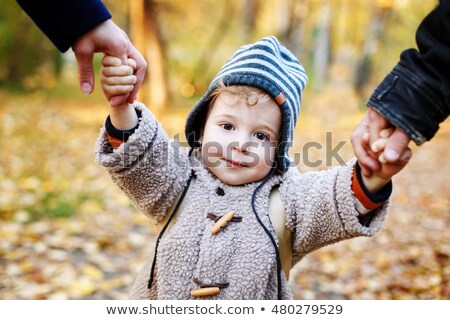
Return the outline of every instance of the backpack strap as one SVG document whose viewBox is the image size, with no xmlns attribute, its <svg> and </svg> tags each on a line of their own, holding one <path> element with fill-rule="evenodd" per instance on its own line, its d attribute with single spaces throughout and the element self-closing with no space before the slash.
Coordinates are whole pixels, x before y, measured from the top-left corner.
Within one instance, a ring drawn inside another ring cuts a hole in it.
<svg viewBox="0 0 450 320">
<path fill-rule="evenodd" d="M 182 196 L 184 190 L 181 191 L 173 203 L 171 207 L 169 207 L 166 214 L 163 218 L 162 220 L 156 222 L 155 227 L 155 231 L 159 234 L 168 221 L 170 217 L 172 217 L 167 228 L 171 227 L 176 221 L 180 212 L 184 209 L 185 205 L 185 198 L 190 195 L 190 190 L 192 186 L 195 182 L 195 175 L 192 175 L 190 184 L 187 185 L 187 189 L 185 195 L 181 201 L 178 208 L 177 207 L 179 201 Z M 173 211 L 176 210 L 176 212 Z"/>
<path fill-rule="evenodd" d="M 286 216 L 284 204 L 282 202 L 278 186 L 276 186 L 270 191 L 269 202 L 269 217 L 278 239 L 278 242 L 281 264 L 287 280 L 289 279 L 289 275 L 292 264 L 292 255 L 291 234 L 289 230 L 286 226 Z M 186 197 L 183 198 L 176 212 L 174 212 L 183 192 L 180 192 L 173 204 L 167 211 L 167 213 L 163 219 L 155 224 L 156 230 L 159 234 L 167 222 L 169 218 L 173 215 L 168 227 L 169 228 L 176 222 L 178 215 L 183 209 L 185 205 L 185 201 Z M 186 196 L 188 196 L 191 188 L 195 181 L 195 176 L 192 176 L 190 184 L 186 192 Z"/>
<path fill-rule="evenodd" d="M 184 199 L 188 192 L 192 181 L 194 176 L 194 171 L 192 171 L 189 179 L 186 186 L 184 187 L 183 191 L 179 194 L 175 200 L 174 205 L 170 207 L 167 213 L 171 211 L 171 215 L 167 214 L 163 217 L 162 221 L 157 222 L 154 226 L 160 232 L 156 241 L 154 256 L 151 268 L 148 284 L 148 288 L 150 289 L 152 285 L 154 276 L 154 271 L 156 266 L 156 262 L 158 250 L 159 243 L 163 235 L 173 221 L 176 220 L 179 207 L 184 207 Z"/>
<path fill-rule="evenodd" d="M 284 204 L 282 203 L 281 196 L 278 186 L 276 186 L 270 191 L 269 202 L 269 217 L 278 238 L 279 251 L 282 268 L 284 272 L 287 280 L 289 279 L 289 275 L 292 264 L 292 256 L 291 233 L 286 226 L 286 214 Z"/>
</svg>

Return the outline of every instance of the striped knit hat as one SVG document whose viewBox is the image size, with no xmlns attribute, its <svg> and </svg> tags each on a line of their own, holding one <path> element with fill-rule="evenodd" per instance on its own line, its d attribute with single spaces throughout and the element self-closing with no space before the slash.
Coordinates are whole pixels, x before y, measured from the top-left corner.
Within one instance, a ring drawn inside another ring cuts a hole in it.
<svg viewBox="0 0 450 320">
<path fill-rule="evenodd" d="M 299 114 L 302 94 L 307 82 L 307 77 L 304 69 L 296 57 L 273 36 L 268 36 L 255 43 L 241 47 L 221 69 L 210 85 L 206 93 L 194 107 L 188 116 L 185 131 L 188 142 L 191 147 L 197 146 L 196 142 L 200 137 L 203 128 L 199 118 L 209 105 L 211 94 L 217 86 L 218 82 L 222 79 L 225 86 L 242 85 L 259 88 L 271 96 L 281 108 L 282 114 L 282 133 L 279 147 L 277 168 L 282 172 L 286 172 L 291 162 L 288 155 L 288 150 L 292 143 L 294 130 Z"/>
</svg>

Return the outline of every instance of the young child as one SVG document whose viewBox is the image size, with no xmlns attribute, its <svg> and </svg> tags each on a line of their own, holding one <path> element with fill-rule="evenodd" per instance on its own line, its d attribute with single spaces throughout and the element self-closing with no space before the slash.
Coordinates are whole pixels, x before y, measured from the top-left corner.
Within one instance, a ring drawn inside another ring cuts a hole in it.
<svg viewBox="0 0 450 320">
<path fill-rule="evenodd" d="M 380 229 L 385 216 L 392 185 L 389 179 L 405 165 L 384 165 L 381 171 L 368 178 L 361 175 L 356 158 L 343 166 L 324 171 L 301 174 L 289 161 L 288 152 L 300 108 L 302 93 L 307 81 L 305 72 L 299 61 L 273 37 L 266 37 L 255 43 L 241 47 L 223 67 L 213 81 L 207 91 L 188 116 L 185 131 L 191 149 L 189 153 L 172 142 L 149 110 L 139 102 L 112 108 L 97 142 L 97 161 L 107 169 L 113 180 L 127 195 L 140 211 L 165 225 L 157 241 L 153 259 L 146 264 L 137 278 L 131 293 L 132 299 L 291 299 L 292 295 L 281 267 L 277 236 L 269 217 L 269 198 L 272 189 L 278 188 L 285 211 L 285 226 L 291 234 L 292 256 L 291 264 L 294 265 L 308 253 L 332 243 L 357 236 L 372 236 Z M 135 81 L 132 67 L 122 65 L 119 59 L 107 56 L 103 59 L 102 80 L 103 90 L 108 100 L 114 95 L 130 92 Z M 377 152 L 383 151 L 383 140 L 379 140 L 374 147 Z M 166 229 L 174 211 L 178 216 L 175 223 Z M 409 153 L 404 155 L 406 164 Z"/>
</svg>

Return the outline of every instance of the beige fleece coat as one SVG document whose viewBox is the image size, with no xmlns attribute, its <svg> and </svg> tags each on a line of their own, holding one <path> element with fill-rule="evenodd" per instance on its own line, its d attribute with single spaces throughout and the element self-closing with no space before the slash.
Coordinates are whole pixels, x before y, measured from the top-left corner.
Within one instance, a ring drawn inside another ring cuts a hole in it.
<svg viewBox="0 0 450 320">
<path fill-rule="evenodd" d="M 201 162 L 198 156 L 188 156 L 187 150 L 178 147 L 176 143 L 170 141 L 166 133 L 148 109 L 140 103 L 135 103 L 135 107 L 143 112 L 138 128 L 128 141 L 115 150 L 110 146 L 104 127 L 101 131 L 96 148 L 96 160 L 107 169 L 113 180 L 127 195 L 138 209 L 152 219 L 161 220 L 187 183 L 192 170 L 197 178 L 191 187 L 184 206 L 175 223 L 164 235 L 159 244 L 152 288 L 147 288 L 153 256 L 138 275 L 131 293 L 131 299 L 192 299 L 190 292 L 199 286 L 194 280 L 206 284 L 229 283 L 228 287 L 221 290 L 219 294 L 201 299 L 277 299 L 277 268 L 274 249 L 267 235 L 257 221 L 251 207 L 251 201 L 254 190 L 261 182 L 256 182 L 240 186 L 231 186 L 219 181 Z M 257 194 L 255 204 L 258 214 L 276 240 L 276 235 L 268 217 L 269 195 L 273 186 L 278 185 L 286 213 L 286 226 L 292 234 L 293 266 L 308 253 L 321 247 L 346 239 L 358 236 L 372 236 L 380 229 L 386 214 L 387 203 L 375 211 L 369 225 L 364 227 L 358 220 L 351 185 L 354 163 L 353 159 L 348 164 L 325 171 L 302 174 L 295 168 L 290 168 L 286 174 L 272 176 Z M 242 218 L 242 222 L 230 222 L 218 233 L 214 235 L 209 231 L 215 221 L 207 217 L 208 212 L 220 217 L 230 210 Z M 283 272 L 282 275 L 282 299 L 291 299 L 292 295 Z M 219 186 L 225 191 L 222 196 L 215 192 Z"/>
</svg>

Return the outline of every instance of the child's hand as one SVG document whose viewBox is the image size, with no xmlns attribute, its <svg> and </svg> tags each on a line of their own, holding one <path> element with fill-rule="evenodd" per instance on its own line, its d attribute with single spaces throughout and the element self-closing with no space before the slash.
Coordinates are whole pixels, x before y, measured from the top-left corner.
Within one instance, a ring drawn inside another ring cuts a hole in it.
<svg viewBox="0 0 450 320">
<path fill-rule="evenodd" d="M 129 94 L 134 88 L 137 78 L 133 73 L 136 66 L 136 62 L 132 59 L 128 59 L 128 66 L 122 64 L 121 59 L 114 57 L 105 55 L 102 60 L 101 76 L 102 89 L 107 100 L 110 102 L 113 96 Z"/>
<path fill-rule="evenodd" d="M 380 139 L 376 140 L 371 146 L 371 151 L 378 155 L 378 159 L 381 163 L 381 170 L 373 173 L 377 176 L 384 179 L 390 179 L 396 174 L 403 169 L 408 162 L 412 156 L 412 152 L 410 148 L 406 148 L 399 160 L 394 164 L 387 163 L 384 157 L 384 153 L 383 152 L 388 141 L 393 132 L 393 129 L 385 129 L 380 132 Z"/>
<path fill-rule="evenodd" d="M 370 153 L 377 157 L 381 164 L 381 169 L 378 171 L 374 171 L 372 176 L 368 178 L 363 175 L 362 176 L 365 186 L 372 192 L 376 192 L 382 188 L 393 176 L 403 169 L 410 159 L 412 155 L 411 149 L 407 148 L 396 163 L 392 164 L 385 161 L 383 154 L 384 149 L 387 143 L 389 138 L 393 132 L 393 129 L 389 128 L 390 129 L 385 129 L 380 132 L 380 138 L 377 140 L 369 147 L 369 138 L 367 133 L 363 138 L 363 143 L 366 147 L 370 149 Z"/>
</svg>

